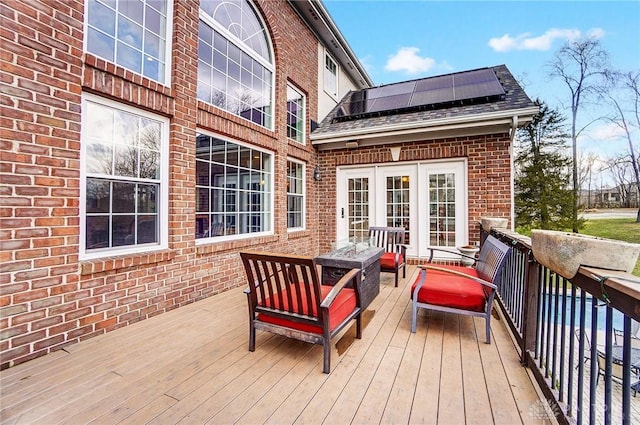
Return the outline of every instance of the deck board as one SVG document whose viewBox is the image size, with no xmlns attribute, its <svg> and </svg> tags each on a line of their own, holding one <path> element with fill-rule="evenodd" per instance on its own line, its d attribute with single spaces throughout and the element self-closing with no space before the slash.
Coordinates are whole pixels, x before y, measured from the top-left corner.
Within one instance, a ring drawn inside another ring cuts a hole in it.
<svg viewBox="0 0 640 425">
<path fill-rule="evenodd" d="M 368 320 L 361 340 L 352 340 L 353 329 L 346 329 L 334 342 L 331 361 L 332 373 L 322 374 L 322 348 L 258 331 L 255 352 L 248 352 L 246 300 L 240 287 L 184 307 L 82 342 L 0 373 L 1 397 L 0 421 L 4 424 L 44 423 L 86 424 L 147 423 L 154 424 L 185 423 L 291 424 L 376 423 L 542 423 L 527 413 L 539 398 L 529 376 L 521 366 L 508 332 L 500 320 L 492 320 L 492 345 L 484 344 L 484 323 L 481 319 L 420 310 L 416 334 L 410 333 L 411 311 L 408 290 L 418 270 L 409 266 L 406 277 L 395 289 L 392 274 L 383 274 L 380 293 L 369 307 Z"/>
</svg>

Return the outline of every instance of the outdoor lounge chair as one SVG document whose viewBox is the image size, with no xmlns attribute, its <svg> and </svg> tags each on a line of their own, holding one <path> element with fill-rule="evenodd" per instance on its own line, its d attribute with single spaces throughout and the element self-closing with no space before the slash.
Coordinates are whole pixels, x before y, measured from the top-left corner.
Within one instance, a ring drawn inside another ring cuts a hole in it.
<svg viewBox="0 0 640 425">
<path fill-rule="evenodd" d="M 623 365 L 615 360 L 612 363 L 611 374 L 612 380 L 620 384 L 623 384 Z M 596 386 L 599 381 L 600 376 L 605 376 L 606 370 L 606 360 L 605 353 L 598 349 L 597 352 L 598 376 L 597 375 Z M 638 391 L 640 391 L 640 380 L 638 376 L 638 371 L 636 368 L 632 368 L 631 373 L 631 382 L 630 387 L 635 398 Z"/>
<path fill-rule="evenodd" d="M 249 351 L 255 351 L 256 329 L 323 346 L 324 350 L 323 372 L 328 374 L 330 370 L 330 353 L 331 339 L 354 319 L 356 320 L 356 338 L 361 338 L 361 306 L 358 288 L 361 273 L 359 269 L 350 269 L 334 286 L 322 285 L 315 261 L 311 257 L 253 252 L 240 252 L 248 281 L 248 288 L 244 291 L 247 296 L 249 311 Z M 351 284 L 350 289 L 345 286 Z"/>
<path fill-rule="evenodd" d="M 421 270 L 412 287 L 411 295 L 412 299 L 412 320 L 411 331 L 415 333 L 417 325 L 417 309 L 421 308 L 474 316 L 484 317 L 486 326 L 486 343 L 490 345 L 490 322 L 493 299 L 505 263 L 509 253 L 510 248 L 493 236 L 489 235 L 482 246 L 475 263 L 474 267 L 468 267 L 444 265 L 437 266 L 429 265 L 421 265 Z"/>
<path fill-rule="evenodd" d="M 399 274 L 399 270 L 403 269 L 403 278 L 406 278 L 406 245 L 404 244 L 405 238 L 405 229 L 401 227 L 369 227 L 369 238 L 376 247 L 383 248 L 385 251 L 380 259 L 380 272 L 387 272 L 395 274 L 395 287 L 398 287 Z"/>
</svg>

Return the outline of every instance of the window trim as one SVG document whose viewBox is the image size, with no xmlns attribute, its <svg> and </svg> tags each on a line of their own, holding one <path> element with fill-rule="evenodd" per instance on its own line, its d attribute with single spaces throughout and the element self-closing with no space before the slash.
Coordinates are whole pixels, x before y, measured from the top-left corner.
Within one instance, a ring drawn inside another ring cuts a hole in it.
<svg viewBox="0 0 640 425">
<path fill-rule="evenodd" d="M 302 231 L 306 230 L 306 223 L 307 195 L 307 165 L 305 162 L 295 159 L 291 157 L 287 157 L 287 163 L 290 162 L 298 164 L 302 166 L 302 194 L 293 194 L 293 195 L 302 197 L 302 207 L 301 211 L 302 217 L 302 227 L 289 227 L 288 220 L 288 199 L 290 192 L 287 190 L 285 191 L 287 199 L 285 205 L 286 205 L 285 209 L 287 217 L 287 232 L 293 232 Z M 287 173 L 287 180 L 289 177 Z M 287 166 L 288 169 L 288 163 Z"/>
<path fill-rule="evenodd" d="M 294 85 L 287 81 L 287 91 L 290 89 L 297 93 L 301 97 L 302 115 L 301 119 L 302 123 L 301 136 L 301 140 L 297 140 L 296 138 L 292 138 L 288 136 L 288 132 L 287 130 L 287 139 L 295 142 L 302 145 L 306 145 L 306 109 L 307 107 L 306 94 L 304 93 Z M 289 113 L 288 106 L 289 101 L 287 96 L 287 116 L 286 125 L 288 131 L 289 127 L 288 117 Z"/>
<path fill-rule="evenodd" d="M 338 63 L 329 52 L 326 48 L 325 50 L 323 68 L 323 87 L 324 91 L 332 97 L 332 98 L 337 99 L 339 90 L 339 69 Z M 333 91 L 331 91 L 327 88 L 326 73 L 328 72 L 327 63 L 328 58 L 335 66 L 336 71 L 335 72 L 335 87 L 333 87 Z"/>
<path fill-rule="evenodd" d="M 134 254 L 145 254 L 150 252 L 168 249 L 169 231 L 169 145 L 170 120 L 163 116 L 122 103 L 89 93 L 83 92 L 81 99 L 82 110 L 86 110 L 86 104 L 89 102 L 138 115 L 161 123 L 160 154 L 160 189 L 158 194 L 159 202 L 158 215 L 159 219 L 158 230 L 158 244 L 132 245 L 114 247 L 93 251 L 86 251 L 86 197 L 87 175 L 84 165 L 87 160 L 85 134 L 87 126 L 85 113 L 81 114 L 80 187 L 80 221 L 79 260 L 86 260 L 116 256 Z"/>
<path fill-rule="evenodd" d="M 83 38 L 83 52 L 84 52 L 106 61 L 142 77 L 150 80 L 167 87 L 171 87 L 172 83 L 171 78 L 173 45 L 172 47 L 173 37 L 173 25 L 174 5 L 172 0 L 165 0 L 167 5 L 166 18 L 166 22 L 165 53 L 165 59 L 164 81 L 160 81 L 137 72 L 115 61 L 111 61 L 93 52 L 88 51 L 88 40 L 89 24 L 88 20 L 89 14 L 89 3 L 93 0 L 85 0 L 84 11 L 83 34 L 85 35 Z M 146 3 L 147 0 L 142 0 Z"/>
<path fill-rule="evenodd" d="M 275 227 L 275 172 L 274 168 L 275 164 L 275 152 L 229 137 L 197 127 L 195 133 L 204 135 L 222 140 L 265 153 L 270 155 L 270 166 L 271 170 L 270 183 L 271 190 L 269 200 L 270 204 L 270 208 L 269 212 L 270 218 L 269 226 L 271 230 L 259 232 L 217 236 L 211 236 L 204 238 L 196 238 L 194 233 L 196 246 L 225 242 L 229 241 L 249 239 L 257 237 L 275 235 L 274 225 Z M 195 210 L 194 216 L 194 222 L 191 224 L 195 227 L 196 223 L 195 218 L 199 213 Z M 197 193 L 197 184 L 194 184 L 195 193 Z"/>
</svg>

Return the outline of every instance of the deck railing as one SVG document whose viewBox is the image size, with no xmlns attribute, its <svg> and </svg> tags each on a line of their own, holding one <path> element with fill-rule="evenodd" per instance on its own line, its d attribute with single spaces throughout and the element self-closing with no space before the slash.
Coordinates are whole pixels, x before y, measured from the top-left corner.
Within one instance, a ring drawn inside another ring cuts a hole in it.
<svg viewBox="0 0 640 425">
<path fill-rule="evenodd" d="M 538 263 L 532 254 L 530 239 L 516 233 L 493 229 L 491 233 L 514 248 L 506 267 L 498 292 L 498 304 L 519 346 L 522 365 L 530 368 L 549 402 L 549 409 L 561 424 L 632 424 L 640 420 L 640 398 L 631 400 L 632 386 L 640 391 L 636 367 L 632 366 L 631 320 L 640 321 L 640 278 L 629 275 L 608 276 L 604 270 L 581 268 L 578 274 L 569 281 Z M 481 229 L 481 241 L 488 234 Z M 614 336 L 614 329 L 621 332 Z"/>
</svg>

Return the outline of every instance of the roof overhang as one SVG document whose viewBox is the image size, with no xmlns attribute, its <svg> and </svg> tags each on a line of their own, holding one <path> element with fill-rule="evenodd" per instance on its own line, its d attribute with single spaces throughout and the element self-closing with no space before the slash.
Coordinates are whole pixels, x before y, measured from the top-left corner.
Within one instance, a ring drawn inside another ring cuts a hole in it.
<svg viewBox="0 0 640 425">
<path fill-rule="evenodd" d="M 400 123 L 383 126 L 362 128 L 339 132 L 310 134 L 311 143 L 320 150 L 325 150 L 380 145 L 385 144 L 459 137 L 466 137 L 493 134 L 508 133 L 511 138 L 517 129 L 513 126 L 522 127 L 529 123 L 540 110 L 536 107 L 530 108 L 469 115 Z"/>
<path fill-rule="evenodd" d="M 317 0 L 289 0 L 290 5 L 293 7 L 332 55 L 342 66 L 343 70 L 348 73 L 359 89 L 370 87 L 374 85 L 373 82 L 342 34 L 321 1 Z"/>
</svg>

